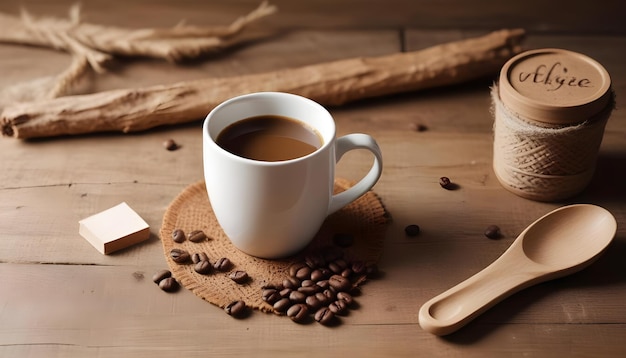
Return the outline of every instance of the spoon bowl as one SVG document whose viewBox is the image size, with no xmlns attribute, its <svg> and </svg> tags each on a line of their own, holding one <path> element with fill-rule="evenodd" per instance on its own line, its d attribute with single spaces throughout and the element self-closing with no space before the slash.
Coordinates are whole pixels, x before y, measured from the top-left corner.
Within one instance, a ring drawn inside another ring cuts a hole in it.
<svg viewBox="0 0 626 358">
<path fill-rule="evenodd" d="M 559 208 L 538 219 L 523 231 L 505 253 L 490 265 L 478 273 L 425 303 L 419 310 L 419 324 L 424 330 L 437 335 L 445 335 L 454 332 L 503 299 L 520 290 L 538 283 L 568 275 L 581 270 L 596 260 L 614 238 L 617 228 L 616 220 L 610 212 L 601 207 L 588 204 L 578 204 Z"/>
</svg>

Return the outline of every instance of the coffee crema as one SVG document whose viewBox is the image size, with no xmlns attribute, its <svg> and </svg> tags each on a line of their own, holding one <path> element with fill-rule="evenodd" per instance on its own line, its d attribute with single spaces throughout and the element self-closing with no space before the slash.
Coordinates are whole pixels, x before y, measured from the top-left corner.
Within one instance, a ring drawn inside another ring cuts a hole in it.
<svg viewBox="0 0 626 358">
<path fill-rule="evenodd" d="M 281 161 L 293 159 L 305 156 L 314 152 L 322 146 L 323 142 L 321 136 L 316 130 L 297 120 L 289 117 L 276 115 L 262 115 L 247 118 L 236 122 L 225 128 L 218 136 L 216 142 L 220 147 L 237 156 L 260 161 Z"/>
</svg>

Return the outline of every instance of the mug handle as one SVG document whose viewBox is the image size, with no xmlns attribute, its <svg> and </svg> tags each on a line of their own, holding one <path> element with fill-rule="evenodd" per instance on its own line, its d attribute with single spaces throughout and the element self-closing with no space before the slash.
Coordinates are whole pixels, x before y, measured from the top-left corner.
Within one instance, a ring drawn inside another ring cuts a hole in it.
<svg viewBox="0 0 626 358">
<path fill-rule="evenodd" d="M 374 163 L 369 171 L 360 181 L 350 188 L 340 193 L 333 195 L 329 206 L 328 215 L 333 213 L 359 198 L 373 187 L 380 177 L 382 173 L 382 156 L 381 151 L 376 141 L 370 136 L 366 134 L 356 133 L 337 138 L 335 146 L 335 154 L 337 163 L 345 153 L 351 150 L 360 149 L 368 149 L 374 156 Z"/>
</svg>

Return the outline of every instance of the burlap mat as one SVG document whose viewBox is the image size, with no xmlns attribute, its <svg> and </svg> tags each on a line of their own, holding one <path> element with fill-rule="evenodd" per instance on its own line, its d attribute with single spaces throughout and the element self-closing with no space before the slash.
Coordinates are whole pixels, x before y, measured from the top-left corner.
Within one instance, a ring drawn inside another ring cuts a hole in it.
<svg viewBox="0 0 626 358">
<path fill-rule="evenodd" d="M 224 307 L 230 302 L 243 299 L 249 307 L 267 312 L 272 308 L 261 299 L 262 287 L 268 284 L 281 283 L 288 275 L 288 269 L 292 264 L 302 261 L 307 254 L 312 254 L 326 247 L 333 246 L 333 237 L 335 233 L 345 233 L 354 235 L 354 243 L 349 247 L 342 249 L 347 260 L 361 260 L 367 263 L 377 263 L 382 253 L 384 236 L 389 217 L 379 197 L 372 191 L 327 218 L 320 230 L 309 246 L 300 253 L 290 258 L 278 260 L 267 260 L 249 256 L 233 246 L 219 225 L 213 213 L 203 180 L 185 188 L 173 201 L 165 212 L 160 232 L 165 258 L 173 275 L 181 285 L 205 300 L 220 307 Z M 227 257 L 233 264 L 231 270 L 242 270 L 248 273 L 250 280 L 244 284 L 237 284 L 228 277 L 228 272 L 215 271 L 206 275 L 195 273 L 193 263 L 177 264 L 171 259 L 169 253 L 174 247 L 186 249 L 190 253 L 203 252 L 207 254 L 211 263 L 220 258 Z M 194 230 L 203 230 L 211 239 L 197 244 L 186 239 L 183 243 L 174 243 L 171 233 L 176 229 L 183 229 L 187 235 Z M 345 179 L 337 179 L 335 183 L 335 191 L 343 191 L 353 184 Z"/>
</svg>

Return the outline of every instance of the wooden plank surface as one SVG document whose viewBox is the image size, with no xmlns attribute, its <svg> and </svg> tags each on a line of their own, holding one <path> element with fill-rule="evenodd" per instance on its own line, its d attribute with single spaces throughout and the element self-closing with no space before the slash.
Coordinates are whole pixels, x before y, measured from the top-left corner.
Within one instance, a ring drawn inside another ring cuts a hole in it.
<svg viewBox="0 0 626 358">
<path fill-rule="evenodd" d="M 172 199 L 188 185 L 202 180 L 201 121 L 129 135 L 101 134 L 27 141 L 0 138 L 0 357 L 24 357 L 293 356 L 424 356 L 433 357 L 568 356 L 589 357 L 626 355 L 626 278 L 626 229 L 626 117 L 619 104 L 626 91 L 626 40 L 623 22 L 616 20 L 620 2 L 586 5 L 576 2 L 573 11 L 585 11 L 589 22 L 547 14 L 556 11 L 558 2 L 538 14 L 538 2 L 481 2 L 469 13 L 434 2 L 357 2 L 277 2 L 281 14 L 266 21 L 267 26 L 287 31 L 266 41 L 248 45 L 201 62 L 178 66 L 154 60 L 121 60 L 117 71 L 98 77 L 95 90 L 166 83 L 197 78 L 250 73 L 358 56 L 373 56 L 422 48 L 512 25 L 530 28 L 526 47 L 561 47 L 585 53 L 599 60 L 611 74 L 619 105 L 607 126 L 594 180 L 584 194 L 562 203 L 541 203 L 520 198 L 501 188 L 493 173 L 489 78 L 457 86 L 364 101 L 330 109 L 337 122 L 339 135 L 359 131 L 371 134 L 379 141 L 385 158 L 384 174 L 375 189 L 394 219 L 388 228 L 380 267 L 384 277 L 367 283 L 358 299 L 359 306 L 338 327 L 328 328 L 317 324 L 297 325 L 285 318 L 257 312 L 238 321 L 186 290 L 166 295 L 149 280 L 155 270 L 166 267 L 158 234 L 163 214 Z M 525 290 L 504 301 L 455 334 L 441 339 L 422 331 L 417 322 L 418 308 L 427 300 L 485 267 L 500 255 L 529 223 L 560 204 L 587 202 L 604 206 L 618 218 L 618 234 L 606 254 L 584 272 Z M 142 1 L 117 2 L 84 1 L 84 14 L 91 20 L 123 26 L 169 26 L 184 18 L 193 23 L 204 21 L 225 24 L 254 7 L 258 2 Z M 152 227 L 149 241 L 104 257 L 78 235 L 78 220 L 122 202 L 127 201 Z M 51 50 L 0 44 L 0 87 L 60 72 L 69 62 L 69 56 Z M 348 154 L 339 164 L 338 176 L 357 179 L 372 160 L 360 152 Z M 63 16 L 72 1 L 32 1 L 25 5 L 34 12 Z M 499 224 L 505 237 L 488 241 L 482 234 L 488 224 Z M 457 191 L 440 189 L 437 179 L 445 175 L 461 186 Z M 416 239 L 404 236 L 405 225 L 418 223 L 423 231 Z M 161 143 L 171 137 L 182 145 L 178 151 L 166 152 Z M 18 2 L 9 1 L 0 3 L 0 11 L 17 12 Z M 409 129 L 414 122 L 428 126 L 428 131 L 418 132 Z"/>
</svg>

